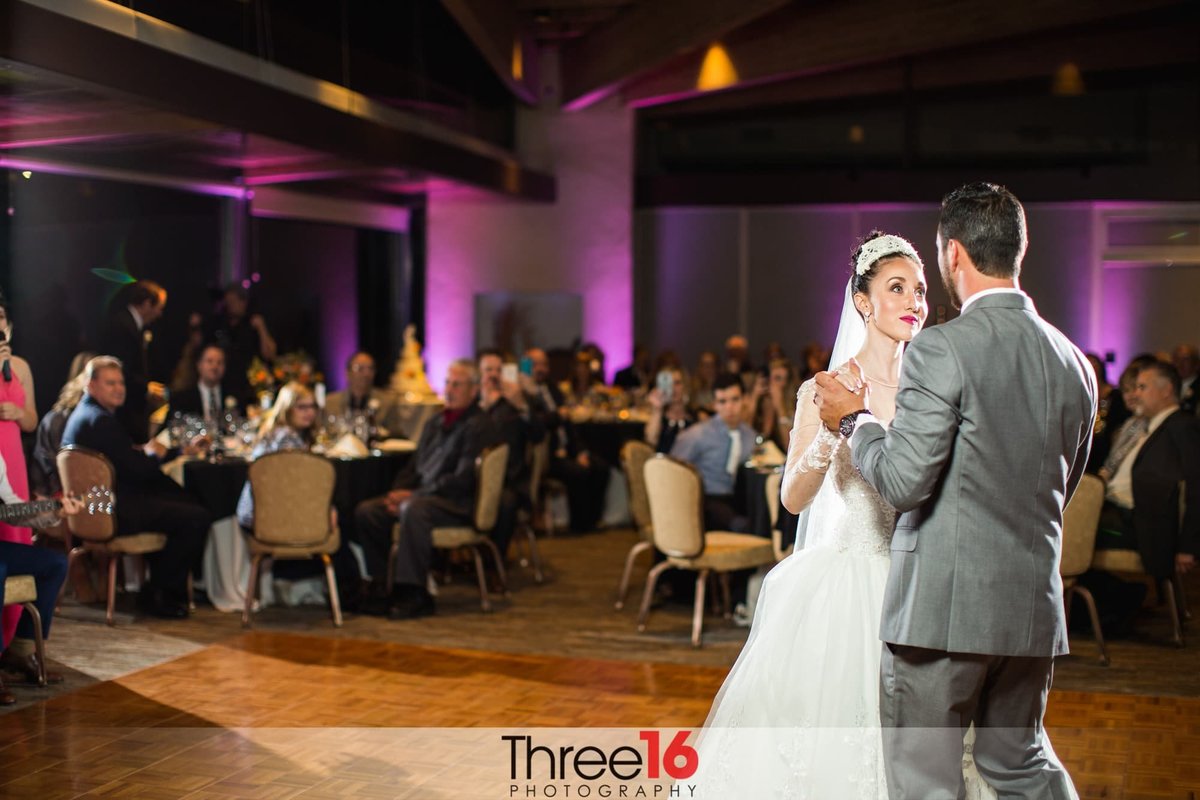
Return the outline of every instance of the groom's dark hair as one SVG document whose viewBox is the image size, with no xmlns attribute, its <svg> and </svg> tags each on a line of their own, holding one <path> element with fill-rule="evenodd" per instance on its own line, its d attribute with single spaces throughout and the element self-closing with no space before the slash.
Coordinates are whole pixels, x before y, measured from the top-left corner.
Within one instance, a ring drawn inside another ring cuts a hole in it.
<svg viewBox="0 0 1200 800">
<path fill-rule="evenodd" d="M 990 183 L 981 182 L 962 186 L 943 197 L 939 225 L 943 246 L 951 239 L 956 240 L 965 250 L 975 266 L 982 274 L 998 278 L 1017 278 L 1027 245 L 1027 234 L 1024 210 L 1017 198 L 1004 187 Z"/>
</svg>

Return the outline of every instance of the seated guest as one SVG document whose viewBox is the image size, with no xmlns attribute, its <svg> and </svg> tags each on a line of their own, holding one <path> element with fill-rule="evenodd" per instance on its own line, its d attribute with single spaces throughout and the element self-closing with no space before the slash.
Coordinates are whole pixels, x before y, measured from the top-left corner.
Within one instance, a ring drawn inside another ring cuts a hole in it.
<svg viewBox="0 0 1200 800">
<path fill-rule="evenodd" d="M 646 443 L 654 447 L 658 453 L 670 453 L 678 435 L 696 421 L 689 408 L 687 386 L 682 370 L 678 369 L 662 370 L 658 375 L 655 387 L 649 392 L 647 399 L 651 407 L 651 414 L 645 425 L 644 436 Z"/>
<path fill-rule="evenodd" d="M 36 605 L 40 614 L 43 639 L 48 637 L 53 614 L 61 586 L 66 577 L 67 559 L 61 553 L 28 544 L 0 541 L 0 606 L 4 600 L 4 584 L 7 577 L 27 574 L 34 578 L 37 595 Z M 5 675 L 0 680 L 0 705 L 13 705 L 16 698 L 5 688 L 4 679 L 38 685 L 41 667 L 35 649 L 35 634 L 32 616 L 23 612 L 10 642 L 0 641 L 0 669 Z M 6 506 L 25 502 L 13 490 L 8 480 L 6 463 L 0 458 L 0 499 Z M 42 528 L 58 524 L 58 512 L 51 512 L 29 520 L 30 524 Z M 82 502 L 69 498 L 63 498 L 61 514 L 72 515 L 82 510 Z M 63 675 L 54 672 L 46 672 L 47 683 L 62 683 Z"/>
<path fill-rule="evenodd" d="M 236 394 L 225 382 L 226 360 L 223 348 L 215 343 L 203 347 L 196 361 L 197 379 L 196 386 L 173 393 L 170 398 L 170 412 L 196 415 L 210 421 L 220 420 L 228 409 L 240 412 L 245 410 L 247 398 Z"/>
<path fill-rule="evenodd" d="M 477 358 L 480 377 L 480 406 L 490 418 L 501 441 L 509 445 L 504 491 L 499 516 L 492 537 L 502 556 L 506 553 L 515 526 L 518 507 L 531 507 L 530 488 L 530 465 L 526 456 L 528 447 L 542 441 L 545 436 L 545 427 L 541 418 L 532 414 L 529 401 L 518 383 L 502 380 L 503 362 L 501 354 L 495 350 L 483 350 Z"/>
<path fill-rule="evenodd" d="M 29 472 L 31 489 L 37 495 L 48 497 L 56 496 L 61 493 L 62 488 L 56 462 L 57 452 L 61 449 L 63 432 L 70 415 L 83 398 L 87 375 L 81 372 L 63 386 L 55 403 L 38 424 Z"/>
<path fill-rule="evenodd" d="M 795 411 L 795 398 L 799 385 L 794 381 L 792 366 L 784 359 L 777 359 L 770 366 L 759 373 L 751 391 L 743 403 L 743 418 L 764 441 L 771 441 L 783 452 L 787 451 L 790 439 L 790 433 Z"/>
<path fill-rule="evenodd" d="M 648 349 L 639 344 L 634 347 L 633 362 L 628 366 L 618 371 L 615 375 L 613 385 L 628 391 L 647 389 L 654 376 L 651 370 L 651 356 Z"/>
<path fill-rule="evenodd" d="M 1146 571 L 1158 579 L 1168 578 L 1174 571 L 1185 572 L 1193 567 L 1200 542 L 1200 429 L 1195 418 L 1181 411 L 1179 405 L 1180 378 L 1173 365 L 1155 361 L 1138 372 L 1134 403 L 1136 413 L 1146 420 L 1146 432 L 1129 448 L 1108 483 L 1096 544 L 1097 549 L 1137 549 Z M 1186 513 L 1181 525 L 1179 514 L 1179 484 L 1185 481 Z"/>
<path fill-rule="evenodd" d="M 1148 362 L 1139 362 L 1135 361 L 1122 372 L 1118 382 L 1119 392 L 1111 396 L 1119 399 L 1119 404 L 1128 410 L 1128 414 L 1121 424 L 1111 434 L 1109 445 L 1103 461 L 1095 472 L 1106 483 L 1112 479 L 1122 462 L 1136 444 L 1146 435 L 1148 420 L 1140 414 L 1135 402 L 1137 378 L 1141 368 Z"/>
<path fill-rule="evenodd" d="M 603 385 L 603 380 L 597 378 L 595 370 L 595 362 L 589 353 L 581 350 L 572 357 L 568 379 L 563 385 L 567 405 L 582 405 L 588 401 L 593 389 Z"/>
<path fill-rule="evenodd" d="M 757 373 L 750 358 L 748 340 L 744 335 L 737 334 L 729 336 L 725 343 L 725 362 L 724 371 L 739 375 L 744 391 L 748 391 L 753 385 Z"/>
<path fill-rule="evenodd" d="M 328 416 L 347 417 L 358 414 L 371 415 L 376 425 L 383 428 L 392 436 L 402 435 L 398 419 L 398 399 L 391 391 L 375 386 L 376 362 L 370 354 L 361 351 L 353 354 L 346 364 L 347 389 L 329 394 L 326 399 L 324 411 Z"/>
<path fill-rule="evenodd" d="M 151 567 L 151 581 L 138 595 L 139 606 L 148 614 L 170 618 L 187 617 L 186 581 L 189 569 L 199 558 L 211 520 L 209 512 L 191 495 L 162 472 L 161 461 L 166 454 L 165 448 L 153 440 L 139 448 L 114 414 L 124 404 L 126 393 L 121 362 L 112 356 L 99 356 L 89 361 L 85 369 L 86 395 L 69 417 L 63 434 L 62 445 L 78 445 L 100 452 L 111 461 L 115 472 L 115 491 L 120 499 L 116 506 L 117 535 L 127 535 L 150 531 L 166 534 L 167 540 L 164 550 L 146 555 Z"/>
<path fill-rule="evenodd" d="M 532 368 L 534 414 L 539 416 L 550 439 L 551 454 L 548 475 L 562 482 L 567 490 L 571 531 L 582 532 L 595 529 L 602 515 L 609 476 L 609 465 L 601 458 L 592 455 L 583 445 L 574 426 L 566 416 L 566 399 L 561 391 L 549 381 L 549 363 L 546 352 L 534 347 L 526 352 Z"/>
<path fill-rule="evenodd" d="M 693 409 L 697 411 L 704 419 L 713 415 L 714 400 L 712 387 L 720 371 L 717 354 L 712 351 L 706 351 L 701 354 L 692 378 L 690 397 Z"/>
<path fill-rule="evenodd" d="M 264 416 L 256 443 L 249 458 L 254 460 L 266 454 L 291 450 L 310 451 L 314 442 L 314 430 L 318 412 L 314 397 L 310 389 L 297 382 L 290 382 L 281 388 L 273 406 Z M 346 610 L 355 611 L 358 605 L 362 579 L 357 562 L 349 546 L 348 537 L 342 536 L 338 550 L 332 557 L 341 601 Z M 272 570 L 275 577 L 293 580 L 319 574 L 320 570 L 314 562 L 286 560 L 273 562 Z M 254 530 L 254 497 L 248 479 L 242 489 L 236 513 L 239 524 L 247 530 Z M 331 508 L 332 521 L 336 524 L 336 512 Z"/>
<path fill-rule="evenodd" d="M 707 421 L 692 426 L 679 435 L 671 451 L 670 456 L 694 464 L 702 476 L 705 494 L 704 511 L 706 529 L 747 533 L 750 524 L 735 501 L 734 490 L 738 468 L 752 454 L 756 441 L 755 431 L 742 420 L 743 391 L 740 377 L 732 373 L 722 373 L 714 383 L 714 391 L 716 415 Z"/>
<path fill-rule="evenodd" d="M 367 610 L 378 613 L 385 610 L 390 618 L 403 619 L 431 615 L 435 610 L 434 600 L 425 588 L 432 554 L 432 530 L 437 527 L 471 525 L 476 485 L 475 461 L 485 448 L 499 443 L 494 425 L 478 404 L 479 378 L 475 363 L 462 359 L 454 361 L 447 370 L 444 410 L 424 426 L 413 458 L 397 477 L 389 494 L 360 503 L 355 512 L 355 528 L 372 581 L 371 600 Z M 393 525 L 399 519 L 401 532 L 393 587 L 384 586 Z"/>
</svg>

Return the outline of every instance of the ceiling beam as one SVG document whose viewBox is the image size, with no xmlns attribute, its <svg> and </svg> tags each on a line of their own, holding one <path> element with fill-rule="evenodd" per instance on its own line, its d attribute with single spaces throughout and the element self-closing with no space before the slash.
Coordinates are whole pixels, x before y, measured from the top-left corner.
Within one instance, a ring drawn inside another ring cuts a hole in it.
<svg viewBox="0 0 1200 800">
<path fill-rule="evenodd" d="M 563 106 L 569 109 L 584 108 L 614 93 L 638 75 L 659 66 L 693 49 L 707 45 L 732 30 L 789 4 L 790 0 L 646 0 L 624 10 L 611 20 L 564 47 L 560 59 Z"/>
<path fill-rule="evenodd" d="M 1044 78 L 1048 88 L 1054 72 L 1068 61 L 1078 66 L 1086 81 L 1091 74 L 1200 64 L 1200 44 L 1193 27 L 1161 21 L 1140 25 L 1108 25 L 1095 29 L 1043 34 L 1021 41 L 1021 58 L 1014 58 L 1011 44 L 1004 42 L 922 55 L 910 59 L 873 63 L 844 70 L 755 85 L 733 92 L 712 92 L 671 103 L 648 107 L 643 112 L 648 119 L 695 115 L 739 113 L 755 109 L 786 107 L 818 101 L 946 89 Z"/>
<path fill-rule="evenodd" d="M 531 65 L 536 63 L 533 40 L 523 35 L 517 10 L 512 3 L 499 0 L 441 0 L 442 4 L 463 30 L 495 73 L 516 97 L 529 104 L 536 105 L 538 98 L 531 75 Z"/>
<path fill-rule="evenodd" d="M 12 149 L 83 143 L 117 138 L 190 134 L 215 130 L 217 126 L 176 114 L 146 109 L 135 113 L 111 113 L 111 109 L 104 109 L 105 113 L 83 113 L 70 118 L 44 122 L 23 123 L 19 117 L 9 125 L 0 120 L 0 149 Z"/>
<path fill-rule="evenodd" d="M 87 15 L 76 17 L 70 14 L 85 5 L 37 0 L 61 9 L 55 12 L 29 1 L 0 0 L 0 31 L 20 31 L 20 36 L 0 36 L 0 59 L 46 71 L 72 86 L 123 99 L 130 104 L 176 112 L 220 127 L 263 136 L 335 158 L 354 160 L 369 166 L 412 169 L 514 198 L 552 203 L 557 191 L 554 177 L 526 167 L 514 155 L 495 145 L 441 126 L 419 116 L 396 111 L 348 89 L 248 56 L 115 4 L 86 5 Z"/>
<path fill-rule="evenodd" d="M 1186 7 L 1184 0 L 1091 0 L 1085 4 L 1071 0 L 1004 0 L 988 2 L 977 0 L 916 0 L 900 3 L 871 0 L 840 0 L 832 3 L 796 4 L 768 18 L 743 27 L 722 41 L 738 74 L 738 83 L 727 91 L 888 60 L 976 45 L 985 42 L 1090 24 L 1169 7 Z M 656 105 L 702 94 L 695 86 L 704 52 L 696 50 L 677 59 L 666 69 L 640 79 L 624 89 L 625 101 L 635 106 Z M 1006 51 L 1009 58 L 1025 56 L 1018 45 Z"/>
</svg>

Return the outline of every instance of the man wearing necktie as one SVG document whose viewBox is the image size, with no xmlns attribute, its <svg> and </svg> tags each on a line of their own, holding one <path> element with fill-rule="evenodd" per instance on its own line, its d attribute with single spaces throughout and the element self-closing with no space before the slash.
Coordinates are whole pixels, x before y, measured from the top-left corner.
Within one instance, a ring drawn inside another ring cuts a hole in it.
<svg viewBox="0 0 1200 800">
<path fill-rule="evenodd" d="M 219 420 L 225 412 L 226 397 L 234 396 L 223 386 L 226 369 L 226 360 L 224 351 L 218 344 L 209 344 L 202 348 L 196 363 L 198 382 L 196 387 L 172 393 L 169 411 L 173 414 L 177 412 L 200 416 L 209 421 Z M 234 406 L 240 410 L 243 404 L 239 402 Z"/>
<path fill-rule="evenodd" d="M 748 520 L 736 501 L 734 493 L 738 468 L 752 454 L 756 439 L 755 431 L 741 420 L 743 390 L 740 377 L 730 372 L 718 376 L 713 388 L 716 415 L 704 422 L 692 426 L 680 433 L 671 450 L 671 456 L 693 464 L 703 477 L 705 496 L 705 524 L 708 530 L 749 532 Z"/>
</svg>

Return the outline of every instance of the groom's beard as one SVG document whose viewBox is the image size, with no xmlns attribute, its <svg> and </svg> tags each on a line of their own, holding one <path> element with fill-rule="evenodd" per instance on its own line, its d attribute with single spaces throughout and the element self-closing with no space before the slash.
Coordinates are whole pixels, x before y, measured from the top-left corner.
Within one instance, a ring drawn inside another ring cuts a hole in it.
<svg viewBox="0 0 1200 800">
<path fill-rule="evenodd" d="M 949 297 L 952 306 L 957 310 L 961 310 L 961 299 L 947 272 L 943 269 L 939 268 L 939 273 L 944 287 Z"/>
</svg>

